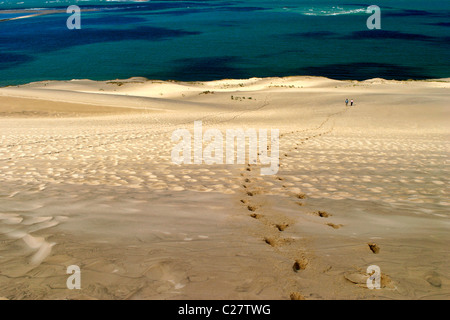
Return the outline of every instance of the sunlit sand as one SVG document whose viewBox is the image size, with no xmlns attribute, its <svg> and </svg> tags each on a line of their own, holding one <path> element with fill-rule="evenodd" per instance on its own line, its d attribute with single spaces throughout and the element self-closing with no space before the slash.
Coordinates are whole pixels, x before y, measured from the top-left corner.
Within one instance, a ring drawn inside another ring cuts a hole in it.
<svg viewBox="0 0 450 320">
<path fill-rule="evenodd" d="M 86 80 L 50 81 L 0 89 L 0 299 L 328 299 L 332 298 L 349 299 L 446 299 L 450 296 L 449 243 L 449 97 L 449 79 L 421 81 L 338 81 L 317 77 L 288 77 L 187 83 L 155 81 L 139 78 L 98 82 Z M 280 166 L 276 175 L 260 175 L 260 164 L 175 165 L 171 160 L 172 132 L 180 128 L 193 130 L 194 120 L 202 120 L 204 130 L 214 128 L 223 132 L 231 128 L 280 129 Z M 371 265 L 378 265 L 382 271 L 381 290 L 370 290 L 364 285 L 368 277 L 365 270 Z M 81 290 L 68 290 L 66 268 L 77 264 L 81 270 Z M 345 107 L 345 98 L 354 99 L 354 107 Z"/>
</svg>

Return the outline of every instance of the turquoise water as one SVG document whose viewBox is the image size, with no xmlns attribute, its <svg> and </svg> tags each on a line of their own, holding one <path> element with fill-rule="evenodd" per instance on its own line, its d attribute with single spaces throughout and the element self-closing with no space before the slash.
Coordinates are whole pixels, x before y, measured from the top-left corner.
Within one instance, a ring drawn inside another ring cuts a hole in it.
<svg viewBox="0 0 450 320">
<path fill-rule="evenodd" d="M 303 1 L 299 0 L 255 1 L 85 1 L 0 0 L 0 26 L 0 86 L 13 85 L 43 80 L 95 79 L 102 80 L 140 76 L 152 79 L 201 80 L 297 75 L 317 75 L 340 79 L 364 79 L 378 77 L 393 79 L 418 79 L 450 77 L 450 1 L 386 0 L 376 1 L 381 10 L 381 30 L 367 30 L 366 21 L 369 16 L 364 10 L 372 3 L 353 1 Z M 70 30 L 66 29 L 67 12 L 15 20 L 5 20 L 9 18 L 41 12 L 41 8 L 64 9 L 71 4 L 77 4 L 83 9 L 94 10 L 81 13 L 82 30 Z M 8 9 L 31 9 L 20 13 L 4 11 Z"/>
</svg>

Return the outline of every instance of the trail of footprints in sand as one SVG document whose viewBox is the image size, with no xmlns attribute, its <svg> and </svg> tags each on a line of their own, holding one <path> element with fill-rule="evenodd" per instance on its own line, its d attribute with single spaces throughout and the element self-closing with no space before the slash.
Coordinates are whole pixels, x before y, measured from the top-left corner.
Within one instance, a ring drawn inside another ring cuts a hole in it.
<svg viewBox="0 0 450 320">
<path fill-rule="evenodd" d="M 88 149 L 92 149 L 112 144 L 117 144 L 121 142 L 146 138 L 150 136 L 161 135 L 172 131 L 179 126 L 191 125 L 194 120 L 207 121 L 211 125 L 231 121 L 245 113 L 260 110 L 269 104 L 265 102 L 252 109 L 237 111 L 227 111 L 218 113 L 208 114 L 200 118 L 195 115 L 191 119 L 178 122 L 160 124 L 158 129 L 146 130 L 149 124 L 145 122 L 132 129 L 121 130 L 113 129 L 103 126 L 99 127 L 99 132 L 74 134 L 69 136 L 62 136 L 58 134 L 49 136 L 32 135 L 26 138 L 22 137 L 8 141 L 0 149 L 0 161 L 22 160 L 44 156 L 49 156 L 66 152 L 78 152 Z M 0 240 L 7 246 L 14 246 L 18 245 L 23 248 L 21 257 L 27 265 L 27 270 L 37 267 L 51 254 L 52 248 L 57 244 L 47 241 L 43 236 L 34 236 L 35 232 L 56 226 L 68 218 L 62 216 L 52 217 L 43 217 L 29 216 L 25 213 L 18 213 L 12 212 L 0 213 Z M 63 140 L 68 147 L 61 148 Z M 36 153 L 36 145 L 40 151 Z M 13 197 L 15 193 L 9 196 Z"/>
<path fill-rule="evenodd" d="M 306 254 L 298 251 L 298 247 L 290 247 L 289 244 L 296 242 L 296 238 L 286 237 L 282 233 L 295 223 L 292 219 L 281 213 L 271 208 L 265 209 L 266 204 L 263 197 L 257 196 L 269 193 L 260 183 L 261 177 L 257 177 L 259 170 L 252 170 L 257 164 L 247 164 L 247 166 L 241 174 L 242 182 L 242 189 L 246 196 L 240 200 L 249 212 L 249 217 L 256 220 L 260 223 L 261 230 L 265 235 L 262 239 L 265 243 L 273 248 L 279 253 L 293 259 L 292 271 L 297 273 L 308 268 L 310 260 Z M 302 144 L 330 133 L 334 130 L 332 125 L 328 130 L 324 128 L 329 121 L 335 116 L 340 115 L 348 110 L 344 110 L 328 115 L 322 123 L 315 127 L 302 130 L 285 133 L 280 135 L 281 138 L 291 134 L 300 134 L 309 133 L 308 135 L 297 142 L 294 148 L 288 151 L 297 150 Z M 290 192 L 286 191 L 293 202 L 300 206 L 304 205 L 307 198 L 307 194 Z M 325 211 L 319 210 L 308 213 L 319 218 L 327 219 L 333 215 Z M 304 300 L 305 298 L 300 292 L 294 291 L 289 294 L 290 300 Z M 328 221 L 324 224 L 334 229 L 338 229 L 344 226 Z M 370 250 L 374 253 L 378 253 L 380 249 L 376 244 L 369 244 Z M 280 169 L 281 171 L 283 158 L 289 157 L 289 153 L 280 153 Z M 286 189 L 282 177 L 277 176 L 275 180 L 282 184 L 282 188 Z"/>
<path fill-rule="evenodd" d="M 158 130 L 146 130 L 146 125 L 143 125 L 138 128 L 115 131 L 110 131 L 92 134 L 83 134 L 70 137 L 55 137 L 29 142 L 16 142 L 5 144 L 0 148 L 0 161 L 8 161 L 18 159 L 32 159 L 38 156 L 49 156 L 62 153 L 95 148 L 102 147 L 127 141 L 138 140 L 165 134 L 169 133 L 179 127 L 185 125 L 190 125 L 196 120 L 207 121 L 209 125 L 219 124 L 232 121 L 246 113 L 257 111 L 262 109 L 269 105 L 266 98 L 264 102 L 259 106 L 251 109 L 242 110 L 237 112 L 234 110 L 208 114 L 200 118 L 193 116 L 192 119 L 186 120 L 176 123 L 158 124 L 163 127 Z M 38 153 L 35 152 L 27 153 L 27 147 L 33 145 L 42 145 L 44 150 Z M 60 149 L 61 141 L 69 141 L 70 147 L 64 149 Z M 91 141 L 100 141 L 93 145 Z M 158 121 L 156 117 L 152 120 Z M 6 156 L 11 154 L 15 156 Z M 107 138 L 113 137 L 112 140 Z"/>
</svg>

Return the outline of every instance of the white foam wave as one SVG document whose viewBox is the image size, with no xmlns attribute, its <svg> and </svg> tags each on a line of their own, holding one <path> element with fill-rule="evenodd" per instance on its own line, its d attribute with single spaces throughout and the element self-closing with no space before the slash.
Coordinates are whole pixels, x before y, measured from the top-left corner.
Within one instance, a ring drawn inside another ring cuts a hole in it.
<svg viewBox="0 0 450 320">
<path fill-rule="evenodd" d="M 345 10 L 342 8 L 338 8 L 334 9 L 334 8 L 330 10 L 324 10 L 316 11 L 312 10 L 312 11 L 302 13 L 305 15 L 314 16 L 329 16 L 346 15 L 362 13 L 366 13 L 366 8 L 362 8 L 349 10 Z"/>
<path fill-rule="evenodd" d="M 351 9 L 337 6 L 336 7 L 332 7 L 310 8 L 293 8 L 283 7 L 283 11 L 298 13 L 309 16 L 331 16 L 346 15 L 366 13 L 367 8 L 353 8 Z"/>
</svg>

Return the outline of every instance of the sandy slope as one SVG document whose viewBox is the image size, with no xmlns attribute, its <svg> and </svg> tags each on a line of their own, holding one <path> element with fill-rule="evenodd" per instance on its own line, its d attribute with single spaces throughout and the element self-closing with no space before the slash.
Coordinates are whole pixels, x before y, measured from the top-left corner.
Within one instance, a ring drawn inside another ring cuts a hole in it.
<svg viewBox="0 0 450 320">
<path fill-rule="evenodd" d="M 34 83 L 18 87 L 0 88 L 0 297 L 11 299 L 208 299 L 288 299 L 295 296 L 309 299 L 450 298 L 449 243 L 449 94 L 449 79 L 399 82 L 377 79 L 361 82 L 309 77 L 284 78 L 250 79 L 189 83 L 153 81 L 140 78 L 102 82 L 83 80 Z M 202 120 L 204 129 L 216 128 L 224 132 L 231 128 L 280 129 L 280 170 L 275 176 L 260 176 L 260 165 L 176 165 L 171 162 L 172 132 L 180 127 L 193 131 L 193 120 Z M 366 270 L 369 265 L 378 265 L 383 273 L 381 290 L 370 290 L 365 287 Z M 81 266 L 82 290 L 68 290 L 66 268 L 70 265 Z M 355 99 L 355 107 L 345 108 L 344 98 Z"/>
</svg>

